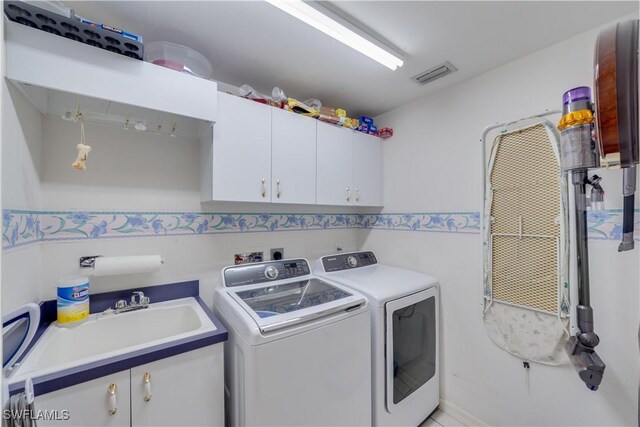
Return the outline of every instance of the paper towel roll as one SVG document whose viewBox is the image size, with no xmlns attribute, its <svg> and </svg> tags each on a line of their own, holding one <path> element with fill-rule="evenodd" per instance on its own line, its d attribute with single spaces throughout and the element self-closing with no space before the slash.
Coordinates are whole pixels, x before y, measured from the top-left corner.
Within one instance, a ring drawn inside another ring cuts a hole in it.
<svg viewBox="0 0 640 427">
<path fill-rule="evenodd" d="M 157 270 L 163 265 L 163 258 L 159 255 L 151 255 L 147 256 L 133 256 L 111 257 L 99 257 L 95 259 L 94 268 L 94 276 L 103 276 L 129 274 L 142 273 Z"/>
</svg>

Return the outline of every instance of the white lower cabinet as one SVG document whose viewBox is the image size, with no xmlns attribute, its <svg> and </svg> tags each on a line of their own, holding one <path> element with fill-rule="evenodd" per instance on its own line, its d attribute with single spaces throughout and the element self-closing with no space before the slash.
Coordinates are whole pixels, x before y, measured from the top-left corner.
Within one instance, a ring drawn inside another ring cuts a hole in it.
<svg viewBox="0 0 640 427">
<path fill-rule="evenodd" d="M 215 345 L 136 367 L 131 369 L 131 426 L 224 426 L 224 415 L 223 356 L 222 345 Z"/>
<path fill-rule="evenodd" d="M 36 397 L 36 409 L 46 415 L 54 414 L 58 420 L 38 419 L 39 426 L 101 426 L 224 426 L 224 383 L 223 344 L 216 344 L 137 367 Z"/>
<path fill-rule="evenodd" d="M 39 396 L 35 400 L 35 410 L 42 415 L 37 421 L 39 426 L 130 426 L 130 371 L 127 370 Z"/>
</svg>

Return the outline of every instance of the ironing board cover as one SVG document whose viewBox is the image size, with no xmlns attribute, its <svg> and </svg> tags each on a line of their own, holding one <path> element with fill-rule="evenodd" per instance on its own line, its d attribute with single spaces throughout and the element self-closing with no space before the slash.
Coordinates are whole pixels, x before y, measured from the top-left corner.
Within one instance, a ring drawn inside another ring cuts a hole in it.
<svg viewBox="0 0 640 427">
<path fill-rule="evenodd" d="M 483 216 L 484 278 L 484 323 L 490 339 L 501 348 L 525 360 L 554 365 L 569 363 L 563 349 L 563 344 L 567 337 L 570 311 L 568 280 L 568 222 L 566 178 L 561 173 L 557 134 L 548 121 L 539 121 L 500 134 L 494 139 L 485 173 L 486 187 Z"/>
</svg>

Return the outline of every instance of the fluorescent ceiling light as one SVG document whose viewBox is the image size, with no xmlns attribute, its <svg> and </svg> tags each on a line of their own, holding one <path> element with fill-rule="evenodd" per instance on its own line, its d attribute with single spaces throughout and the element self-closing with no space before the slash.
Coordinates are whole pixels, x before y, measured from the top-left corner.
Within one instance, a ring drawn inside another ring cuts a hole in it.
<svg viewBox="0 0 640 427">
<path fill-rule="evenodd" d="M 403 65 L 403 60 L 395 52 L 352 24 L 313 1 L 293 0 L 266 0 L 267 2 L 311 26 L 369 57 L 392 70 Z"/>
</svg>

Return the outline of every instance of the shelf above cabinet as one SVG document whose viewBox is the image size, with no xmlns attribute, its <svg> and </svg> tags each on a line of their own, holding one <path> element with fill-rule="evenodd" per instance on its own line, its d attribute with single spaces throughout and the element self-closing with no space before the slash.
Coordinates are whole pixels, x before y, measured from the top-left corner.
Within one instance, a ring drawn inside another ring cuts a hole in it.
<svg viewBox="0 0 640 427">
<path fill-rule="evenodd" d="M 200 127 L 209 122 L 156 110 L 119 103 L 112 101 L 74 94 L 16 82 L 12 82 L 26 97 L 41 114 L 57 117 L 66 120 L 73 121 L 77 111 L 83 114 L 83 119 L 86 124 L 93 123 L 135 131 L 137 123 L 143 123 L 147 131 L 154 133 L 185 138 L 198 139 L 200 135 Z"/>
<path fill-rule="evenodd" d="M 197 132 L 185 129 L 194 129 L 197 122 L 215 122 L 217 117 L 217 86 L 215 82 L 184 74 L 142 61 L 136 60 L 39 31 L 5 20 L 6 62 L 6 78 L 17 86 L 42 113 L 62 116 L 69 111 L 75 112 L 79 101 L 81 110 L 88 120 L 104 121 L 110 124 L 124 124 L 127 118 L 146 121 L 147 129 L 154 131 L 161 125 L 162 133 L 170 134 L 176 122 L 176 134 L 197 137 Z"/>
</svg>

